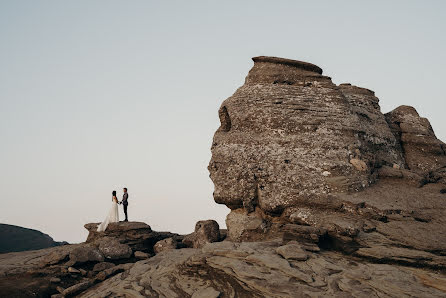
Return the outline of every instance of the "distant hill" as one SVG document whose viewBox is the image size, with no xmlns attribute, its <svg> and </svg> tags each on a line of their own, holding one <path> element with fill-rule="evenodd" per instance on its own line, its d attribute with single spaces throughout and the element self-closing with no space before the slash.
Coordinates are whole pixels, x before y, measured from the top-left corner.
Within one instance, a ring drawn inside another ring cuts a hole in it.
<svg viewBox="0 0 446 298">
<path fill-rule="evenodd" d="M 53 240 L 50 236 L 39 231 L 35 230 L 12 225 L 4 224 L 0 224 L 0 253 L 15 252 L 22 251 L 33 250 L 57 246 L 68 244 L 67 242 L 57 242 Z"/>
</svg>

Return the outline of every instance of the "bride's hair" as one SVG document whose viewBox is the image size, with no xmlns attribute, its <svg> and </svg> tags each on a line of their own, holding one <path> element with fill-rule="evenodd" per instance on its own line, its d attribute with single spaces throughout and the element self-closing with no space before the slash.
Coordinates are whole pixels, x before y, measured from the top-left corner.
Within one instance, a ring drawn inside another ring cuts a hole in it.
<svg viewBox="0 0 446 298">
<path fill-rule="evenodd" d="M 113 191 L 112 194 L 114 196 L 116 196 L 116 191 Z"/>
</svg>

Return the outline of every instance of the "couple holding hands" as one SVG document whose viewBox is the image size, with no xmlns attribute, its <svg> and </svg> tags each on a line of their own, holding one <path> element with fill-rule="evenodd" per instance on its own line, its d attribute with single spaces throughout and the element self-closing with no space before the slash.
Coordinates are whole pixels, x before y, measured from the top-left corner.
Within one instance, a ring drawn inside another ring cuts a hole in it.
<svg viewBox="0 0 446 298">
<path fill-rule="evenodd" d="M 124 209 L 125 219 L 124 221 L 128 222 L 128 216 L 127 212 L 128 204 L 128 195 L 127 188 L 123 188 L 123 192 L 124 192 L 123 196 L 122 201 L 119 202 L 116 195 L 116 191 L 112 191 L 112 206 L 106 218 L 102 223 L 98 225 L 97 231 L 100 232 L 105 231 L 109 223 L 112 223 L 119 222 L 119 219 L 118 204 L 122 204 Z"/>
</svg>

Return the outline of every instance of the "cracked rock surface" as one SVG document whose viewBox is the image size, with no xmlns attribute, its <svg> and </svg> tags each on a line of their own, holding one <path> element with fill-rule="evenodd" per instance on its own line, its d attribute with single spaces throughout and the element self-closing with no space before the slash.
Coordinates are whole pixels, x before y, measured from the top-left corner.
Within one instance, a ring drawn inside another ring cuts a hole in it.
<svg viewBox="0 0 446 298">
<path fill-rule="evenodd" d="M 443 297 L 446 290 L 446 277 L 441 274 L 416 268 L 394 265 L 369 263 L 353 257 L 347 257 L 337 252 L 318 252 L 305 251 L 307 259 L 283 258 L 278 252 L 294 248 L 298 243 L 285 244 L 280 240 L 274 241 L 234 243 L 227 241 L 207 244 L 201 249 L 186 249 L 165 251 L 148 260 L 138 262 L 127 272 L 119 274 L 87 290 L 79 297 L 201 297 L 199 293 L 213 293 L 210 297 L 387 297 Z M 299 252 L 303 249 L 299 246 Z"/>
<path fill-rule="evenodd" d="M 231 209 L 226 220 L 229 239 L 233 241 L 258 241 L 281 236 L 288 240 L 299 240 L 381 262 L 396 262 L 442 269 L 446 268 L 446 238 L 439 235 L 446 235 L 445 207 L 446 169 L 446 145 L 437 139 L 428 120 L 419 116 L 413 107 L 401 106 L 385 115 L 381 113 L 378 99 L 373 91 L 348 84 L 334 85 L 329 77 L 322 75 L 322 69 L 309 63 L 274 57 L 255 57 L 253 67 L 249 72 L 243 85 L 230 97 L 223 102 L 219 111 L 221 125 L 215 133 L 211 149 L 213 155 L 208 167 L 215 188 L 213 197 L 217 203 L 224 204 Z"/>
</svg>

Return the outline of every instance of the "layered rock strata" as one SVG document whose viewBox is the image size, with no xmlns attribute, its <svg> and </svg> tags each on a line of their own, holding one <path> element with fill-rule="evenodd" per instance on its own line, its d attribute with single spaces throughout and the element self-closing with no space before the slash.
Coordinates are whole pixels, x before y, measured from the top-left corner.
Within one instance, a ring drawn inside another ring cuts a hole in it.
<svg viewBox="0 0 446 298">
<path fill-rule="evenodd" d="M 191 297 L 195 298 L 228 297 L 443 297 L 446 292 L 446 277 L 441 274 L 403 266 L 362 262 L 330 251 L 319 252 L 313 247 L 306 247 L 294 242 L 285 244 L 280 241 L 270 241 L 235 243 L 228 241 L 207 244 L 201 249 L 187 249 L 165 251 L 150 259 L 136 263 L 128 271 L 119 274 L 87 290 L 79 297 L 119 297 L 123 296 L 142 297 Z"/>
<path fill-rule="evenodd" d="M 321 68 L 309 63 L 273 57 L 254 57 L 254 67 L 249 71 L 244 84 L 230 97 L 223 102 L 219 110 L 220 126 L 214 135 L 211 160 L 208 167 L 214 186 L 214 198 L 216 202 L 228 206 L 231 210 L 226 220 L 229 240 L 238 241 L 258 241 L 280 236 L 287 240 L 297 240 L 383 262 L 398 262 L 408 264 L 420 264 L 434 268 L 446 268 L 446 240 L 438 235 L 445 233 L 444 196 L 446 165 L 445 144 L 437 139 L 428 121 L 420 117 L 413 107 L 402 106 L 385 115 L 381 113 L 378 100 L 373 91 L 348 84 L 334 85 L 329 77 L 323 76 Z"/>
</svg>

